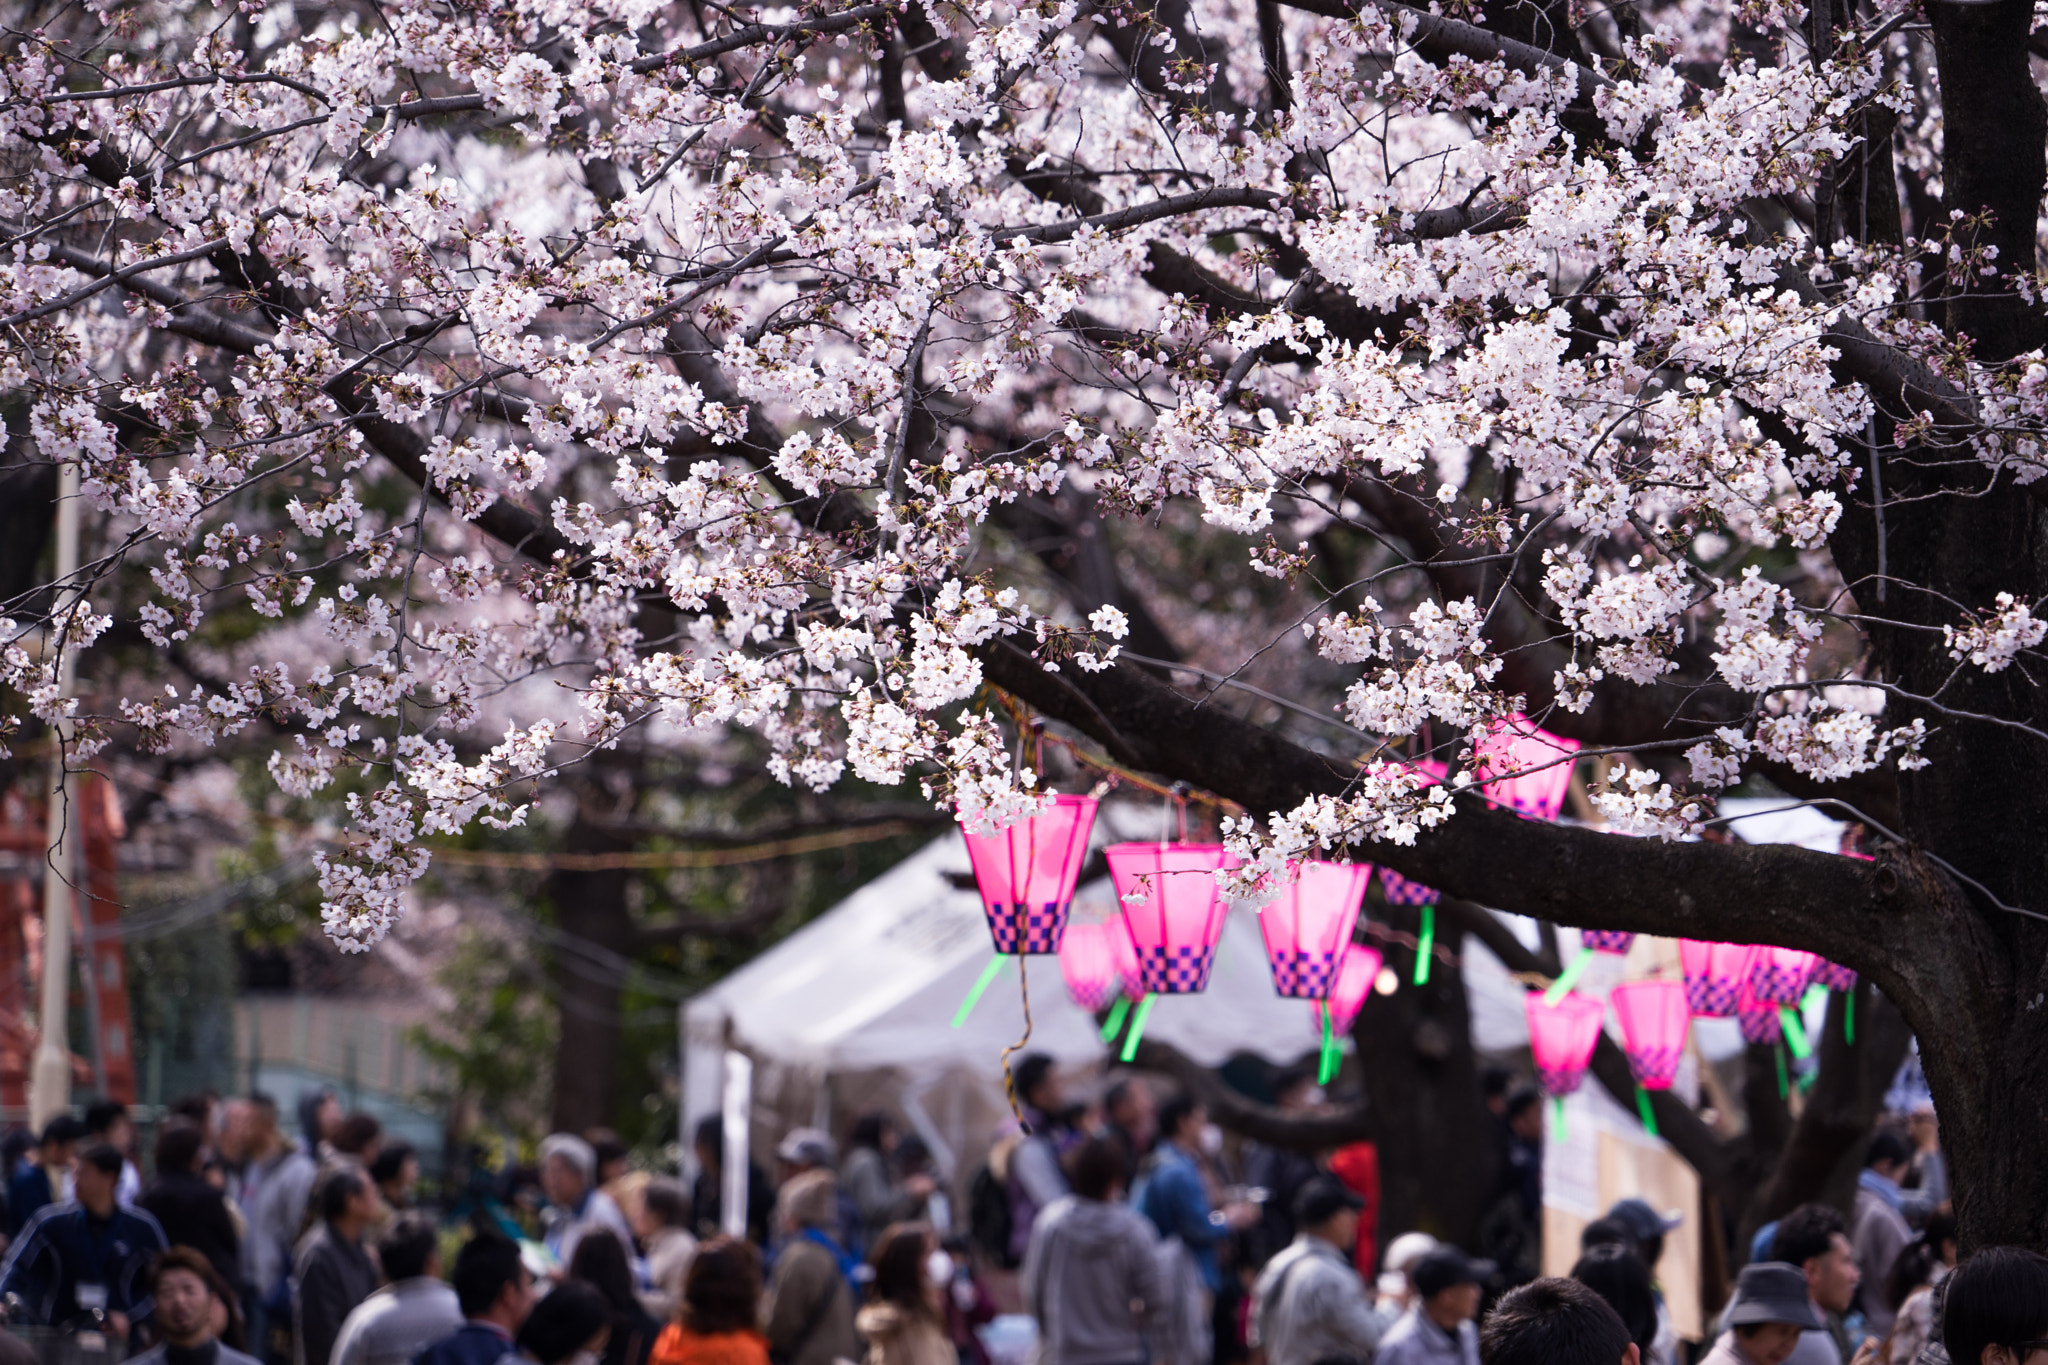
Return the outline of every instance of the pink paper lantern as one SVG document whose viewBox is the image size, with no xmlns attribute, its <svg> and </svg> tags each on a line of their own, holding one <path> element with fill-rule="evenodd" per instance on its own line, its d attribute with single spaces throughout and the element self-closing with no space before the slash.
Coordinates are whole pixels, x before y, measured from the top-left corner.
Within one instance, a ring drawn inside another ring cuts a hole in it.
<svg viewBox="0 0 2048 1365">
<path fill-rule="evenodd" d="M 1688 1003 L 1693 1015 L 1707 1017 L 1726 1017 L 1734 1015 L 1742 988 L 1747 979 L 1753 950 L 1751 946 L 1680 939 L 1680 952 Z"/>
<path fill-rule="evenodd" d="M 1317 1031 L 1321 1032 L 1324 1009 L 1330 1010 L 1330 1031 L 1337 1036 L 1349 1032 L 1382 969 L 1384 959 L 1380 951 L 1367 945 L 1349 944 L 1326 1001 L 1316 1001 L 1311 1008 Z"/>
<path fill-rule="evenodd" d="M 1105 853 L 1139 965 L 1141 990 L 1153 994 L 1190 994 L 1206 989 L 1227 907 L 1213 873 L 1237 865 L 1223 845 L 1144 843 L 1113 844 Z"/>
<path fill-rule="evenodd" d="M 1142 971 L 1128 925 L 1123 915 L 1119 914 L 1105 925 L 1120 988 L 1125 997 L 1134 1001 L 1141 999 L 1145 992 L 1142 983 Z"/>
<path fill-rule="evenodd" d="M 1750 961 L 1749 980 L 1751 992 L 1759 1003 L 1773 1005 L 1796 1005 L 1802 997 L 1821 959 L 1814 953 L 1773 946 L 1759 946 Z"/>
<path fill-rule="evenodd" d="M 1475 762 L 1491 772 L 1516 774 L 1483 782 L 1481 790 L 1489 801 L 1510 807 L 1523 816 L 1547 821 L 1556 819 L 1563 805 L 1573 771 L 1572 757 L 1580 747 L 1578 742 L 1544 731 L 1523 715 L 1518 714 L 1486 725 L 1475 743 Z"/>
<path fill-rule="evenodd" d="M 1118 996 L 1121 987 L 1111 935 L 1125 936 L 1121 924 L 1069 924 L 1058 954 L 1062 975 L 1071 997 L 1083 1009 L 1092 1013 L 1108 1008 Z"/>
<path fill-rule="evenodd" d="M 1645 1090 L 1668 1090 L 1676 1075 L 1683 1053 L 1690 1016 L 1683 983 L 1670 980 L 1644 980 L 1616 985 L 1610 997 L 1622 1030 L 1626 1052 L 1637 1083 Z"/>
<path fill-rule="evenodd" d="M 1634 932 L 1581 930 L 1580 938 L 1582 948 L 1624 956 L 1629 952 L 1637 936 Z"/>
<path fill-rule="evenodd" d="M 1778 1013 L 1778 1007 L 1759 1002 L 1751 991 L 1750 982 L 1746 978 L 1739 992 L 1736 1016 L 1742 1037 L 1747 1044 L 1776 1044 L 1782 1038 L 1782 1023 Z"/>
<path fill-rule="evenodd" d="M 1823 959 L 1818 962 L 1811 978 L 1811 984 L 1819 984 L 1835 990 L 1848 991 L 1855 989 L 1858 978 L 1856 971 Z"/>
<path fill-rule="evenodd" d="M 1260 927 L 1277 994 L 1283 997 L 1321 999 L 1329 994 L 1345 950 L 1351 941 L 1372 870 L 1371 865 L 1304 861 L 1293 865 L 1294 878 L 1276 900 L 1259 911 Z"/>
<path fill-rule="evenodd" d="M 1086 795 L 1059 795 L 1041 812 L 987 835 L 963 831 L 997 954 L 1051 954 L 1059 951 L 1078 877 L 1085 858 L 1098 802 Z"/>
<path fill-rule="evenodd" d="M 1547 1004 L 1543 991 L 1531 991 L 1525 997 L 1532 1051 L 1540 1086 L 1549 1095 L 1560 1098 L 1578 1089 L 1599 1040 L 1606 1008 L 1599 999 L 1569 991 L 1555 1005 Z"/>
</svg>

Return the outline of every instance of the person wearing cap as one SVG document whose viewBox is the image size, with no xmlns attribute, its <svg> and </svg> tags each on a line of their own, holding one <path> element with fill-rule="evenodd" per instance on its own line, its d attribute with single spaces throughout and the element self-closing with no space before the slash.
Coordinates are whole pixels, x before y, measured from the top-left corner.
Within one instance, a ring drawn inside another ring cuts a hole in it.
<svg viewBox="0 0 2048 1365">
<path fill-rule="evenodd" d="M 1364 1287 L 1349 1261 L 1349 1253 L 1357 1235 L 1364 1201 L 1333 1177 L 1319 1174 L 1306 1181 L 1295 1196 L 1291 1213 L 1297 1232 L 1292 1242 L 1268 1263 L 1253 1288 L 1249 1339 L 1264 1350 L 1267 1365 L 1314 1365 L 1320 1361 L 1371 1361 L 1387 1324 L 1369 1305 Z"/>
<path fill-rule="evenodd" d="M 831 1228 L 839 1244 L 856 1258 L 861 1257 L 866 1248 L 866 1229 L 860 1208 L 848 1186 L 836 1171 L 837 1149 L 833 1139 L 821 1129 L 805 1126 L 792 1129 L 777 1146 L 776 1156 L 783 1169 L 784 1184 L 805 1173 L 819 1171 L 834 1176 L 835 1213 Z"/>
<path fill-rule="evenodd" d="M 1677 1334 L 1661 1289 L 1656 1283 L 1656 1270 L 1662 1255 L 1666 1234 L 1682 1225 L 1684 1217 L 1675 1211 L 1660 1213 L 1641 1198 L 1625 1198 L 1613 1205 L 1605 1215 L 1606 1220 L 1622 1228 L 1634 1243 L 1637 1254 L 1651 1275 L 1657 1310 L 1657 1333 L 1646 1365 L 1674 1365 L 1680 1358 Z"/>
<path fill-rule="evenodd" d="M 1744 1267 L 1738 1277 L 1733 1298 L 1724 1316 L 1725 1331 L 1700 1365 L 1784 1365 L 1799 1345 L 1804 1333 L 1824 1328 L 1809 1299 L 1805 1275 L 1795 1266 L 1782 1262 L 1760 1262 Z"/>
<path fill-rule="evenodd" d="M 1398 1318 L 1412 1306 L 1416 1298 L 1414 1286 L 1409 1276 L 1415 1264 L 1442 1245 L 1434 1236 L 1420 1231 L 1410 1231 L 1394 1239 L 1388 1246 L 1380 1275 L 1376 1282 L 1376 1310 L 1383 1319 L 1390 1322 Z"/>
<path fill-rule="evenodd" d="M 1603 1296 L 1577 1279 L 1539 1278 L 1509 1291 L 1488 1315 L 1479 1335 L 1483 1365 L 1640 1365 L 1640 1348 L 1617 1312 Z"/>
<path fill-rule="evenodd" d="M 593 1228 L 604 1227 L 614 1232 L 627 1247 L 633 1245 L 631 1228 L 617 1204 L 596 1185 L 597 1166 L 595 1149 L 581 1137 L 558 1132 L 544 1139 L 540 1148 L 540 1180 L 550 1206 L 545 1213 L 543 1244 L 557 1267 L 567 1267 L 581 1238 Z"/>
<path fill-rule="evenodd" d="M 1476 1319 L 1484 1283 L 1497 1269 L 1492 1263 L 1468 1258 L 1457 1247 L 1444 1245 L 1420 1258 L 1409 1272 L 1418 1299 L 1383 1338 L 1374 1365 L 1480 1365 Z"/>
<path fill-rule="evenodd" d="M 773 1358 L 782 1365 L 831 1365 L 839 1359 L 858 1360 L 863 1355 L 854 1324 L 855 1291 L 862 1272 L 861 1262 L 832 1235 L 837 1223 L 837 1181 L 829 1169 L 807 1169 L 784 1183 L 777 1200 L 776 1223 L 787 1239 L 777 1257 L 769 1287 L 765 1334 Z"/>
</svg>

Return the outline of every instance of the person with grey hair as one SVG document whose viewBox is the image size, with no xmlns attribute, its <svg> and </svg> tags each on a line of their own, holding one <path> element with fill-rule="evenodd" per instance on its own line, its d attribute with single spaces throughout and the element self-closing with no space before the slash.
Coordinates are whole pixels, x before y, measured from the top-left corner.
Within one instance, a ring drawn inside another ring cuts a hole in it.
<svg viewBox="0 0 2048 1365">
<path fill-rule="evenodd" d="M 581 1137 L 558 1132 L 544 1139 L 540 1147 L 540 1181 L 550 1205 L 543 1216 L 545 1224 L 543 1243 L 557 1269 L 566 1268 L 582 1236 L 595 1227 L 611 1229 L 624 1245 L 633 1245 L 633 1231 L 615 1201 L 596 1186 L 597 1164 L 594 1148 Z"/>
<path fill-rule="evenodd" d="M 784 1184 L 777 1199 L 776 1222 L 787 1238 L 778 1256 L 770 1283 L 765 1332 L 772 1358 L 781 1365 L 832 1365 L 840 1359 L 858 1360 L 863 1354 L 854 1324 L 855 1281 L 861 1270 L 857 1259 L 833 1235 L 837 1222 L 837 1183 L 829 1169 L 803 1170 Z"/>
<path fill-rule="evenodd" d="M 666 1322 L 682 1309 L 684 1280 L 699 1244 L 689 1230 L 691 1215 L 691 1192 L 676 1180 L 659 1176 L 646 1184 L 632 1220 L 644 1254 L 646 1287 L 639 1297 L 649 1313 Z"/>
</svg>

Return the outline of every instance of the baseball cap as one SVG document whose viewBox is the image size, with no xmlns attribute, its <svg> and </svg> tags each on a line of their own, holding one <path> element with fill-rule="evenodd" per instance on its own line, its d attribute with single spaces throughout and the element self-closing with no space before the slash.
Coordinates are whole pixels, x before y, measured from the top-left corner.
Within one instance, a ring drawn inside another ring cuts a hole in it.
<svg viewBox="0 0 2048 1365">
<path fill-rule="evenodd" d="M 835 1145 L 829 1135 L 814 1127 L 798 1127 L 790 1131 L 776 1148 L 776 1155 L 785 1162 L 827 1168 L 833 1163 L 836 1153 Z"/>
<path fill-rule="evenodd" d="M 1647 1202 L 1639 1198 L 1628 1198 L 1619 1201 L 1608 1210 L 1606 1218 L 1622 1225 L 1639 1244 L 1649 1242 L 1683 1225 L 1683 1215 L 1675 1210 L 1659 1213 Z"/>
<path fill-rule="evenodd" d="M 1804 1272 L 1787 1262 L 1762 1262 L 1743 1267 L 1724 1321 L 1731 1327 L 1761 1323 L 1787 1323 L 1808 1330 L 1824 1329 L 1825 1325 L 1813 1309 Z"/>
<path fill-rule="evenodd" d="M 1426 1255 L 1414 1264 L 1409 1273 L 1409 1278 L 1424 1299 L 1463 1284 L 1482 1284 L 1496 1272 L 1495 1262 L 1469 1258 L 1455 1246 L 1443 1246 Z"/>
<path fill-rule="evenodd" d="M 1305 1228 L 1319 1225 L 1343 1210 L 1361 1210 L 1366 1202 L 1333 1176 L 1319 1175 L 1305 1182 L 1292 1201 L 1292 1212 L 1296 1225 Z"/>
</svg>

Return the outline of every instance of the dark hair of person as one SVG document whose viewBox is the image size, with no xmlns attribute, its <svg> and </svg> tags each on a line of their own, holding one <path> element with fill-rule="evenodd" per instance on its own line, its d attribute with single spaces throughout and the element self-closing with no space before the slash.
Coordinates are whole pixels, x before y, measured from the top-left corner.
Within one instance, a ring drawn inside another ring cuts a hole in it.
<svg viewBox="0 0 2048 1365">
<path fill-rule="evenodd" d="M 174 1118 L 161 1125 L 154 1142 L 154 1161 L 159 1176 L 175 1172 L 187 1174 L 196 1172 L 200 1166 L 200 1159 L 205 1146 L 205 1135 L 199 1126 L 187 1119 Z"/>
<path fill-rule="evenodd" d="M 1525 1085 L 1518 1085 L 1509 1091 L 1505 1103 L 1503 1114 L 1507 1119 L 1513 1119 L 1523 1112 L 1541 1102 L 1541 1094 L 1536 1088 Z"/>
<path fill-rule="evenodd" d="M 1128 1076 L 1114 1082 L 1104 1091 L 1102 1104 L 1105 1113 L 1111 1113 L 1125 1103 L 1133 1095 L 1135 1082 Z"/>
<path fill-rule="evenodd" d="M 757 1326 L 762 1285 L 760 1254 L 750 1243 L 723 1234 L 701 1245 L 689 1265 L 684 1281 L 681 1319 L 691 1332 L 702 1336 L 754 1330 Z"/>
<path fill-rule="evenodd" d="M 1808 1261 L 1828 1254 L 1835 1234 L 1846 1234 L 1846 1224 L 1839 1210 L 1825 1204 L 1809 1203 L 1798 1206 L 1780 1220 L 1771 1242 L 1769 1259 L 1803 1267 Z"/>
<path fill-rule="evenodd" d="M 105 1142 L 96 1142 L 86 1146 L 79 1155 L 79 1160 L 109 1176 L 119 1177 L 125 1164 L 125 1157 L 118 1149 Z"/>
<path fill-rule="evenodd" d="M 1075 1194 L 1084 1199 L 1106 1201 L 1127 1176 L 1124 1153 L 1119 1145 L 1105 1138 L 1090 1138 L 1081 1144 L 1069 1159 L 1071 1185 Z"/>
<path fill-rule="evenodd" d="M 438 1232 L 433 1219 L 418 1213 L 406 1213 L 395 1218 L 377 1242 L 378 1254 L 386 1279 L 392 1282 L 425 1276 L 438 1245 Z"/>
<path fill-rule="evenodd" d="M 869 1302 L 886 1303 L 913 1317 L 936 1318 L 927 1287 L 926 1262 L 932 1234 L 928 1224 L 904 1222 L 891 1225 L 878 1238 L 871 1260 L 874 1271 Z"/>
<path fill-rule="evenodd" d="M 477 1317 L 490 1310 L 506 1286 L 518 1284 L 527 1273 L 522 1263 L 520 1247 L 511 1239 L 497 1232 L 479 1232 L 461 1247 L 456 1255 L 451 1281 L 457 1295 L 459 1306 L 465 1317 Z"/>
<path fill-rule="evenodd" d="M 2021 1342 L 2048 1339 L 2048 1258 L 2032 1250 L 2014 1247 L 1991 1247 L 1975 1253 L 1947 1277 L 1942 1335 L 1952 1362 L 1978 1362 L 1986 1346 L 2016 1347 Z"/>
<path fill-rule="evenodd" d="M 204 1284 L 210 1296 L 221 1303 L 226 1310 L 227 1326 L 217 1339 L 232 1350 L 241 1351 L 244 1345 L 244 1327 L 238 1296 L 203 1253 L 187 1246 L 173 1246 L 158 1254 L 151 1263 L 148 1281 L 152 1294 L 157 1292 L 162 1278 L 167 1272 L 180 1271 L 192 1274 Z"/>
<path fill-rule="evenodd" d="M 359 1157 L 378 1141 L 382 1133 L 382 1125 L 374 1116 L 362 1111 L 356 1111 L 347 1115 L 342 1122 L 333 1141 L 334 1148 L 339 1152 Z"/>
<path fill-rule="evenodd" d="M 1887 1302 L 1896 1310 L 1915 1290 L 1932 1282 L 1936 1267 L 1942 1263 L 1941 1249 L 1944 1243 L 1958 1240 L 1958 1224 L 1953 1214 L 1936 1212 L 1930 1216 L 1920 1235 L 1902 1249 L 1895 1261 L 1884 1286 Z"/>
<path fill-rule="evenodd" d="M 1609 1303 L 1594 1290 L 1572 1279 L 1546 1278 L 1533 1281 L 1509 1291 L 1486 1316 L 1480 1331 L 1481 1360 L 1487 1365 L 1616 1365 L 1631 1343 L 1631 1334 Z"/>
<path fill-rule="evenodd" d="M 321 1219 L 330 1223 L 344 1216 L 351 1201 L 368 1189 L 366 1175 L 355 1169 L 341 1169 L 329 1174 L 320 1188 L 319 1213 Z"/>
<path fill-rule="evenodd" d="M 606 1301 L 612 1313 L 620 1315 L 635 1313 L 637 1306 L 633 1275 L 627 1251 L 616 1234 L 607 1229 L 597 1228 L 587 1232 L 578 1240 L 568 1268 L 570 1279 L 588 1284 L 598 1291 Z"/>
<path fill-rule="evenodd" d="M 888 1116 L 878 1111 L 869 1110 L 859 1115 L 849 1131 L 849 1148 L 871 1148 L 879 1151 L 883 1145 L 886 1134 L 892 1126 Z"/>
<path fill-rule="evenodd" d="M 1632 1250 L 1619 1244 L 1606 1244 L 1589 1249 L 1572 1268 L 1570 1278 L 1590 1288 L 1611 1306 L 1646 1360 L 1657 1335 L 1657 1305 L 1650 1272 Z"/>
<path fill-rule="evenodd" d="M 901 1137 L 891 1157 L 891 1164 L 902 1175 L 918 1174 L 925 1171 L 931 1160 L 931 1154 L 928 1144 L 914 1134 Z"/>
<path fill-rule="evenodd" d="M 1026 1055 L 1016 1066 L 1013 1073 L 1016 1094 L 1033 1107 L 1038 1107 L 1035 1096 L 1053 1070 L 1055 1063 L 1053 1058 L 1047 1054 L 1034 1052 Z"/>
<path fill-rule="evenodd" d="M 671 1178 L 658 1177 L 649 1181 L 642 1193 L 642 1206 L 664 1225 L 670 1227 L 687 1227 L 691 1219 L 691 1196 L 681 1183 Z"/>
<path fill-rule="evenodd" d="M 1495 1098 L 1505 1096 L 1515 1079 L 1515 1074 L 1511 1068 L 1494 1062 L 1482 1068 L 1480 1080 L 1482 1097 L 1489 1100 Z"/>
<path fill-rule="evenodd" d="M 588 1138 L 592 1148 L 596 1173 L 601 1180 L 606 1167 L 613 1163 L 625 1159 L 631 1150 L 617 1135 L 608 1131 L 602 1131 Z"/>
<path fill-rule="evenodd" d="M 1162 1138 L 1173 1138 L 1189 1117 L 1201 1107 L 1200 1101 L 1185 1093 L 1180 1093 L 1165 1101 L 1158 1109 L 1158 1132 Z"/>
<path fill-rule="evenodd" d="M 93 1102 L 84 1109 L 83 1121 L 89 1134 L 103 1136 L 118 1122 L 128 1116 L 127 1106 L 116 1100 L 100 1099 Z"/>
<path fill-rule="evenodd" d="M 1874 1166 L 1881 1162 L 1892 1164 L 1905 1164 L 1910 1160 L 1911 1152 L 1904 1140 L 1897 1134 L 1889 1130 L 1880 1130 L 1873 1135 L 1867 1148 L 1864 1163 L 1866 1168 Z"/>
<path fill-rule="evenodd" d="M 373 1182 L 382 1185 L 399 1179 L 406 1161 L 416 1159 L 416 1150 L 411 1143 L 400 1141 L 381 1147 L 376 1158 L 367 1169 Z"/>
<path fill-rule="evenodd" d="M 696 1148 L 709 1154 L 712 1159 L 722 1163 L 724 1148 L 724 1122 L 722 1116 L 714 1114 L 701 1119 L 694 1131 L 693 1144 Z"/>
<path fill-rule="evenodd" d="M 216 1097 L 209 1091 L 180 1096 L 169 1105 L 170 1115 L 187 1119 L 203 1127 L 210 1116 Z"/>
<path fill-rule="evenodd" d="M 52 1118 L 43 1126 L 38 1145 L 45 1146 L 61 1143 L 75 1143 L 87 1136 L 83 1122 L 66 1112 Z"/>
<path fill-rule="evenodd" d="M 605 1300 L 596 1288 L 575 1278 L 561 1282 L 538 1303 L 519 1332 L 516 1343 L 521 1352 L 540 1365 L 561 1365 L 611 1324 L 611 1314 Z"/>
</svg>

